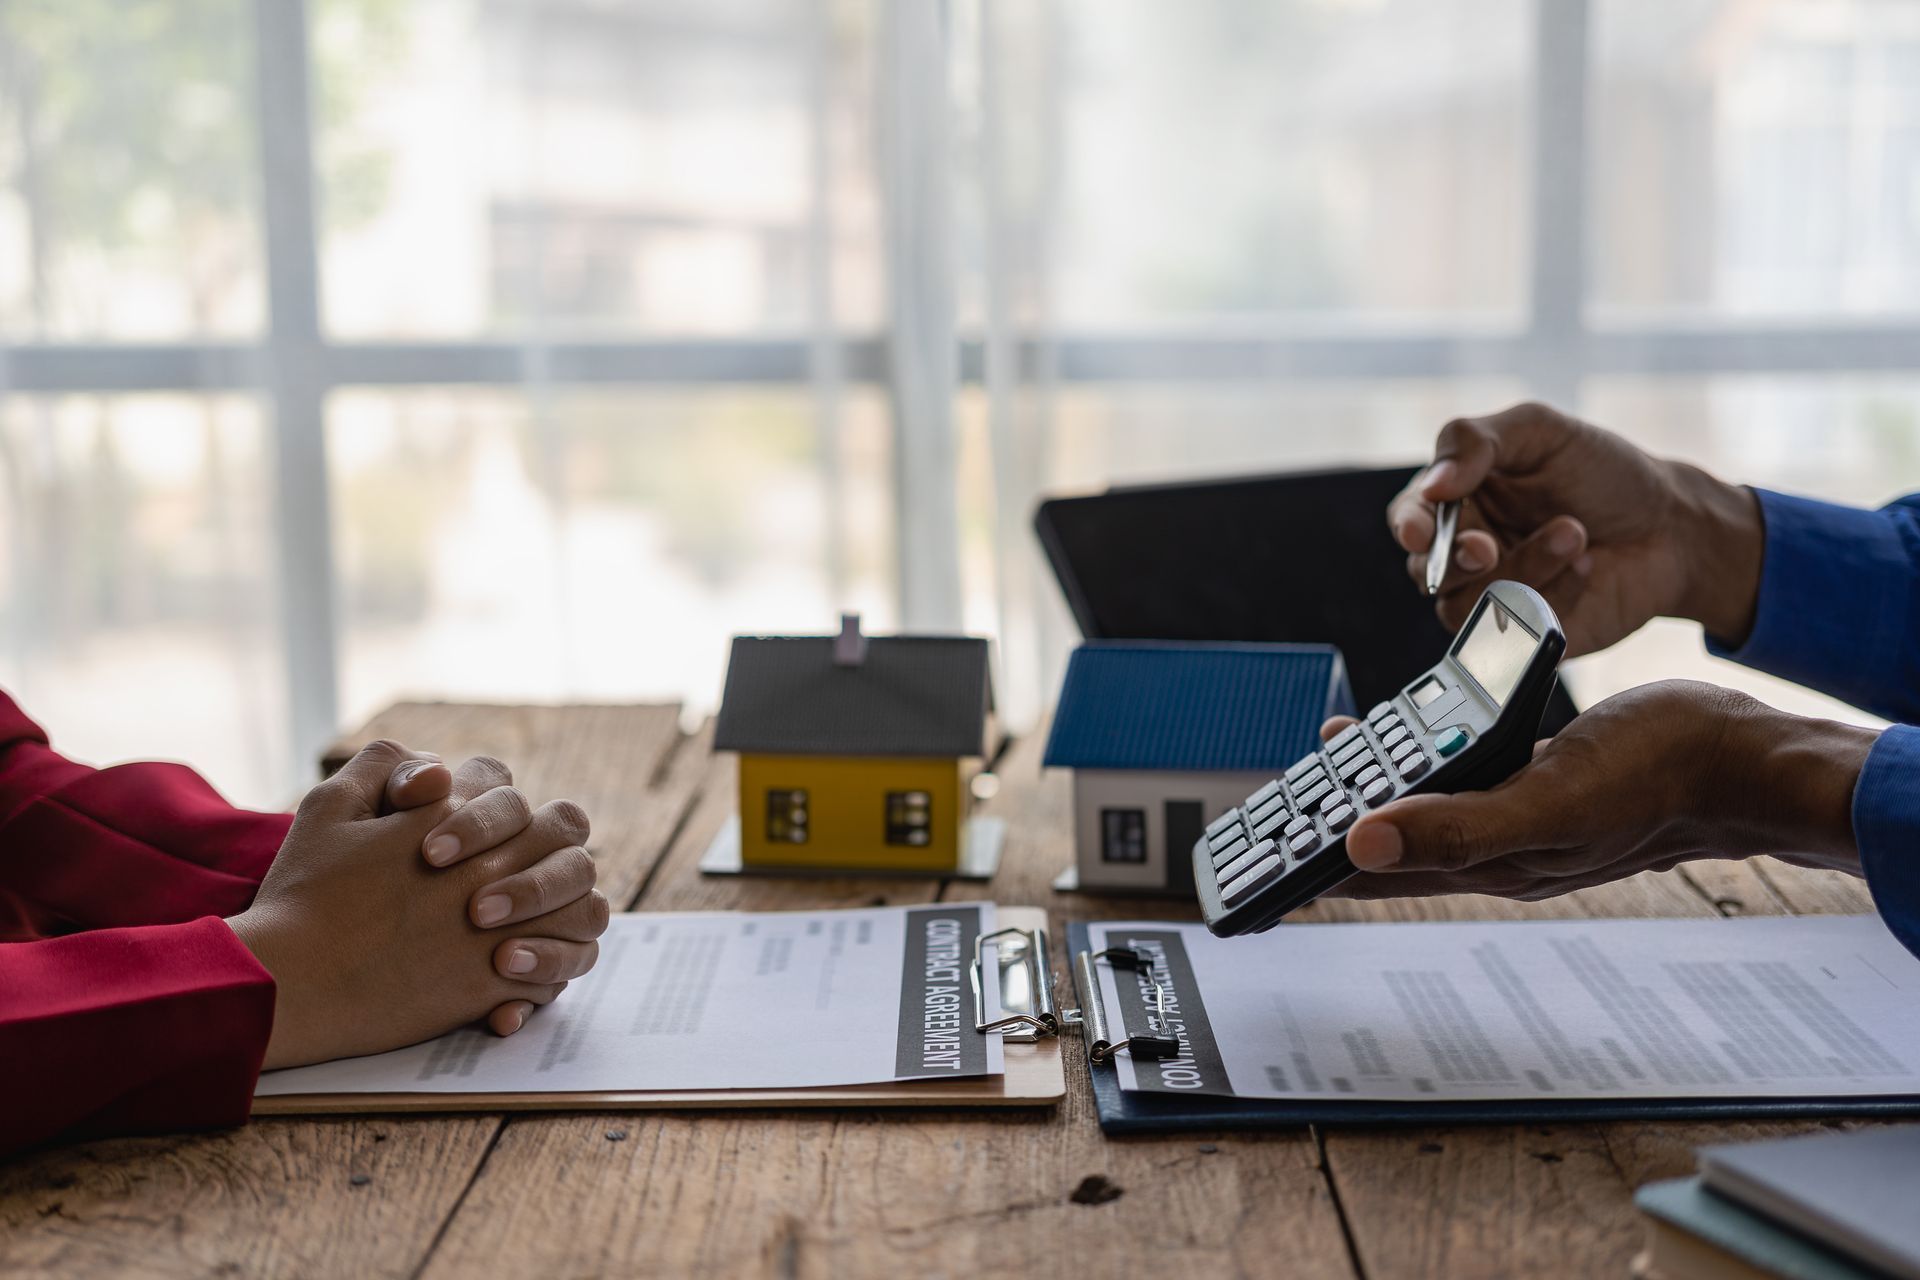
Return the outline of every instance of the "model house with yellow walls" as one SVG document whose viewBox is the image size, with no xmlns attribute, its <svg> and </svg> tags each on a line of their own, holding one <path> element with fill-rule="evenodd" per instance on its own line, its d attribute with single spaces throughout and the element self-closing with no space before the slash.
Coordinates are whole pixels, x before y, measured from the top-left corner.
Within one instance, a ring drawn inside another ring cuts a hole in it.
<svg viewBox="0 0 1920 1280">
<path fill-rule="evenodd" d="M 966 637 L 864 636 L 851 615 L 838 636 L 738 637 L 734 640 L 716 730 L 716 749 L 738 753 L 739 857 L 743 869 L 952 872 L 960 863 L 970 804 L 970 781 L 987 751 L 992 702 L 987 641 Z"/>
</svg>

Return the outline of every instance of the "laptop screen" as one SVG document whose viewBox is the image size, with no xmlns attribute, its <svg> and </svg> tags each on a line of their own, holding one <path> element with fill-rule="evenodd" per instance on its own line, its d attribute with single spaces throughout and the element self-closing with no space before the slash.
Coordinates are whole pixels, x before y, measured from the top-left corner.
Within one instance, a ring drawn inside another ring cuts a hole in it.
<svg viewBox="0 0 1920 1280">
<path fill-rule="evenodd" d="M 1387 698 L 1442 657 L 1452 642 L 1421 589 L 1407 575 L 1404 556 L 1385 524 L 1386 506 L 1418 469 L 1404 467 L 1382 470 L 1350 470 L 1114 489 L 1099 495 L 1047 500 L 1036 514 L 1036 530 L 1084 636 L 1108 639 L 1225 640 L 1335 644 L 1343 651 L 1355 697 L 1362 709 Z M 1542 732 L 1556 732 L 1575 712 L 1563 689 L 1554 690 Z"/>
</svg>

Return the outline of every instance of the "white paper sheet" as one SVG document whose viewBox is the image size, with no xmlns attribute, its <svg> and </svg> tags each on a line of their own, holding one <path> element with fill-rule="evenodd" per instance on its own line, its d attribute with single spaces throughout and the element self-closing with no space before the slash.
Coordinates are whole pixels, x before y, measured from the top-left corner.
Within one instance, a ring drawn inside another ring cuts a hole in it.
<svg viewBox="0 0 1920 1280">
<path fill-rule="evenodd" d="M 1110 923 L 1090 926 L 1094 947 L 1131 947 L 1149 953 L 1183 1051 L 1167 1063 L 1115 1058 L 1125 1090 L 1323 1101 L 1920 1095 L 1920 965 L 1874 916 L 1773 918 L 1288 925 L 1254 937 L 1220 939 L 1196 924 Z M 1096 966 L 1114 1035 L 1145 1028 L 1144 986 L 1135 974 Z"/>
<path fill-rule="evenodd" d="M 598 965 L 509 1038 L 470 1028 L 394 1052 L 263 1074 L 257 1096 L 328 1093 L 528 1093 L 812 1087 L 922 1078 L 965 1078 L 1003 1074 L 1001 1038 L 976 1033 L 969 969 L 976 937 L 995 928 L 991 903 L 815 912 L 616 915 L 603 939 Z M 997 1008 L 996 966 L 989 961 L 984 977 L 989 1008 Z"/>
</svg>

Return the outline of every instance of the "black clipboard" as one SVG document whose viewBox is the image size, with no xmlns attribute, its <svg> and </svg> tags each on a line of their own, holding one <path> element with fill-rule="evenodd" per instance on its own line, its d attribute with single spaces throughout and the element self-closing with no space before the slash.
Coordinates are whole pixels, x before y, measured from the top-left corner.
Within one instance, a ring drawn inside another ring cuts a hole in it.
<svg viewBox="0 0 1920 1280">
<path fill-rule="evenodd" d="M 1793 1098 L 1702 1098 L 1406 1102 L 1275 1101 L 1123 1091 L 1112 1058 L 1096 1064 L 1092 1050 L 1093 1021 L 1085 1013 L 1101 998 L 1098 989 L 1082 989 L 1080 960 L 1092 945 L 1087 923 L 1069 923 L 1066 936 L 1081 1014 L 1077 1021 L 1089 1043 L 1088 1066 L 1100 1127 L 1107 1135 L 1287 1128 L 1309 1125 L 1356 1127 L 1397 1127 L 1472 1124 L 1518 1124 L 1629 1120 L 1737 1120 L 1842 1117 L 1896 1118 L 1920 1115 L 1920 1096 Z"/>
</svg>

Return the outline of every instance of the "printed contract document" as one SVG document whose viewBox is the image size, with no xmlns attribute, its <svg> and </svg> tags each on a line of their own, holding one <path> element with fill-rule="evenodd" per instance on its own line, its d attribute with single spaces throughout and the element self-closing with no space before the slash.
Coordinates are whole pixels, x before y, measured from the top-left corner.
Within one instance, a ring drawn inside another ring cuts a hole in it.
<svg viewBox="0 0 1920 1280">
<path fill-rule="evenodd" d="M 1115 923 L 1090 925 L 1091 946 L 1135 948 L 1151 962 L 1151 972 L 1095 968 L 1115 1035 L 1146 1028 L 1152 978 L 1159 981 L 1180 1054 L 1164 1062 L 1114 1059 L 1126 1090 L 1265 1098 L 1368 1101 L 1920 1095 L 1920 965 L 1873 916 L 1776 918 L 1290 925 L 1254 937 L 1216 939 L 1198 924 Z"/>
<path fill-rule="evenodd" d="M 1001 1075 L 1004 1067 L 1000 1037 L 977 1034 L 970 970 L 976 938 L 995 929 L 991 904 L 943 904 L 938 906 L 814 912 L 616 915 L 603 936 L 598 965 L 508 1038 L 470 1027 L 408 1049 L 262 1074 L 256 1095 L 359 1093 L 536 1093 L 791 1088 Z M 996 969 L 985 964 L 985 1006 L 997 1010 Z"/>
</svg>

